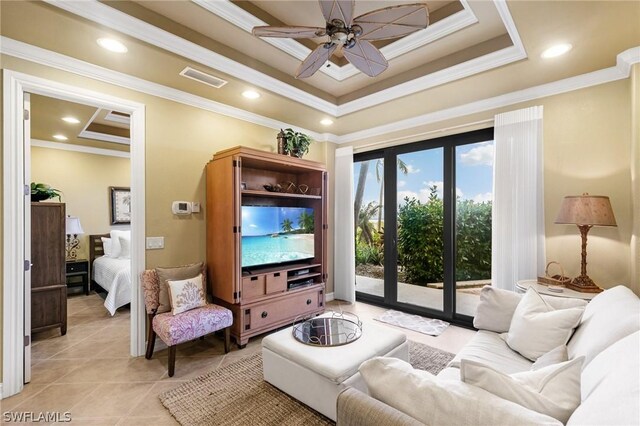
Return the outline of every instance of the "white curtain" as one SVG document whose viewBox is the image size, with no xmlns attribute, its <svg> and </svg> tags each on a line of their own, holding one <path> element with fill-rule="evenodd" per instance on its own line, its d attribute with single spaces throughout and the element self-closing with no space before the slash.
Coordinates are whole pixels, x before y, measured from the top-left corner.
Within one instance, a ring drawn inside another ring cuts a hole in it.
<svg viewBox="0 0 640 426">
<path fill-rule="evenodd" d="M 347 301 L 351 303 L 355 303 L 355 255 L 354 226 L 353 171 L 353 147 L 336 148 L 335 157 L 335 217 L 334 222 L 335 226 L 334 235 L 334 298 Z"/>
<path fill-rule="evenodd" d="M 494 167 L 494 194 L 492 216 L 492 285 L 505 289 L 514 290 L 516 281 L 524 279 L 534 279 L 539 275 L 544 273 L 545 261 L 545 243 L 543 193 L 543 106 L 538 106 L 496 115 L 494 131 L 495 148 Z"/>
</svg>

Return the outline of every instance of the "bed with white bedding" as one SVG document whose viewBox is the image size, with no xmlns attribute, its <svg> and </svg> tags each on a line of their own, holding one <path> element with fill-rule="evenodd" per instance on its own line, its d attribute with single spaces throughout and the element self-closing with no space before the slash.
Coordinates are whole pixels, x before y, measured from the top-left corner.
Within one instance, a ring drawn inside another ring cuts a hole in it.
<svg viewBox="0 0 640 426">
<path fill-rule="evenodd" d="M 106 255 L 103 243 L 102 238 L 110 238 L 110 234 L 103 234 L 99 235 L 90 235 L 90 254 L 92 283 L 97 285 L 104 289 L 107 293 L 104 305 L 111 315 L 114 315 L 117 309 L 131 302 L 131 262 L 130 258 L 115 258 Z"/>
</svg>

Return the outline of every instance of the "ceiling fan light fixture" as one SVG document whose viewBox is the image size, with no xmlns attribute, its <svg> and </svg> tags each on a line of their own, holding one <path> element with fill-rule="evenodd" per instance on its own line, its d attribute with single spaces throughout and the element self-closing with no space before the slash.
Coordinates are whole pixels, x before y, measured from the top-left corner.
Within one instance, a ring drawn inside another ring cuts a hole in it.
<svg viewBox="0 0 640 426">
<path fill-rule="evenodd" d="M 545 59 L 557 57 L 562 55 L 568 52 L 572 49 L 572 45 L 568 43 L 561 43 L 552 46 L 546 49 L 540 56 Z"/>
<path fill-rule="evenodd" d="M 242 96 L 248 99 L 256 99 L 260 98 L 261 95 L 257 92 L 253 90 L 245 90 L 242 94 Z"/>
</svg>

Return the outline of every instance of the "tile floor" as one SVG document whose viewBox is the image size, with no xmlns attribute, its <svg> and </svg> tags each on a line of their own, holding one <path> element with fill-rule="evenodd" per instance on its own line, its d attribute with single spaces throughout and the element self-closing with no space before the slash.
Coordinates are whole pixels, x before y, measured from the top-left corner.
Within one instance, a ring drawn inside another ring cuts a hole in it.
<svg viewBox="0 0 640 426">
<path fill-rule="evenodd" d="M 181 345 L 177 349 L 176 372 L 173 378 L 167 376 L 167 349 L 157 351 L 151 361 L 141 357 L 132 359 L 129 355 L 129 310 L 121 309 L 112 318 L 103 306 L 103 301 L 97 294 L 71 296 L 68 301 L 68 333 L 60 338 L 57 329 L 33 335 L 32 356 L 32 380 L 21 393 L 1 401 L 0 412 L 70 412 L 73 424 L 110 425 L 155 425 L 178 424 L 160 403 L 157 395 L 199 375 L 260 350 L 261 338 L 255 338 L 241 351 L 234 344 L 230 353 L 225 355 L 221 338 L 214 336 Z M 450 326 L 440 337 L 434 337 L 402 329 L 410 339 L 455 353 L 475 334 L 471 330 Z M 337 301 L 328 303 L 328 309 L 355 312 L 362 320 L 370 320 L 385 309 L 361 303 L 353 305 Z"/>
</svg>

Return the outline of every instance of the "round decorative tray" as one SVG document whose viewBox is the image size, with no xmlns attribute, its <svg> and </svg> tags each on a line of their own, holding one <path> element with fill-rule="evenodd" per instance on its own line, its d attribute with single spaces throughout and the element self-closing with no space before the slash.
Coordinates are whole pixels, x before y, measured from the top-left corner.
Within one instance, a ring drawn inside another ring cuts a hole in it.
<svg viewBox="0 0 640 426">
<path fill-rule="evenodd" d="M 328 311 L 324 315 L 312 318 L 299 322 L 294 322 L 292 334 L 295 339 L 302 343 L 314 346 L 323 346 L 328 347 L 348 344 L 360 338 L 362 334 L 362 323 L 356 315 L 348 312 L 338 312 Z"/>
</svg>

